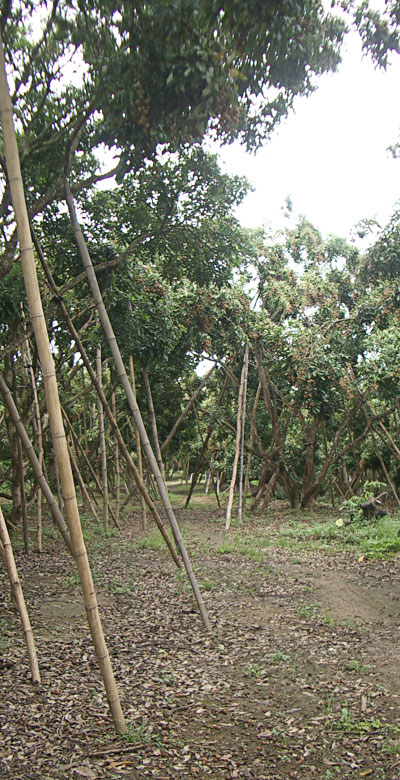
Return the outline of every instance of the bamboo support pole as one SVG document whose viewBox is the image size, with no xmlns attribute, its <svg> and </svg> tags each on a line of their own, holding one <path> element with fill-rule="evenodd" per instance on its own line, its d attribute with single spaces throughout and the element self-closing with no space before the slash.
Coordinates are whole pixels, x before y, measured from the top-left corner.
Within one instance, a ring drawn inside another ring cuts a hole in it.
<svg viewBox="0 0 400 780">
<path fill-rule="evenodd" d="M 0 109 L 5 157 L 13 207 L 15 214 L 22 266 L 31 319 L 36 341 L 41 367 L 56 459 L 60 473 L 66 517 L 70 533 L 72 546 L 81 584 L 88 621 L 106 692 L 115 727 L 121 733 L 126 733 L 126 726 L 108 651 L 105 641 L 99 613 L 96 595 L 82 532 L 68 448 L 63 425 L 54 362 L 45 320 L 34 257 L 31 234 L 23 187 L 16 135 L 13 122 L 13 111 L 7 83 L 3 45 L 0 37 Z"/>
<path fill-rule="evenodd" d="M 102 487 L 103 501 L 103 525 L 105 530 L 107 531 L 109 523 L 108 498 L 108 484 L 107 461 L 104 420 L 104 413 L 102 403 L 98 397 L 99 440 L 101 466 Z M 102 387 L 102 355 L 101 346 L 99 343 L 97 346 L 96 360 L 97 378 L 100 387 Z"/>
<path fill-rule="evenodd" d="M 165 474 L 159 441 L 156 418 L 152 395 L 147 369 L 143 369 L 143 377 L 151 425 L 154 447 L 154 451 L 157 463 L 165 485 Z"/>
<path fill-rule="evenodd" d="M 239 476 L 238 514 L 238 519 L 241 523 L 243 516 L 243 487 L 244 465 L 244 451 L 245 433 L 246 411 L 247 389 L 248 370 L 249 360 L 249 347 L 246 343 L 243 369 L 244 371 L 243 394 L 242 402 L 241 419 L 240 453 Z"/>
<path fill-rule="evenodd" d="M 9 389 L 4 378 L 0 373 L 0 392 L 2 395 L 10 417 L 16 429 L 33 470 L 35 478 L 45 497 L 54 520 L 60 531 L 68 550 L 72 554 L 71 540 L 70 535 L 61 512 L 58 505 L 57 500 L 51 490 L 49 485 L 44 476 L 41 463 L 36 454 L 21 419 Z"/>
<path fill-rule="evenodd" d="M 167 533 L 157 509 L 150 497 L 146 488 L 134 463 L 102 389 L 98 384 L 96 375 L 92 367 L 83 344 L 77 331 L 70 317 L 63 301 L 59 294 L 55 281 L 47 264 L 42 249 L 32 230 L 33 238 L 36 250 L 46 276 L 49 287 L 53 294 L 57 297 L 64 319 L 80 353 L 93 385 L 97 393 L 101 400 L 103 407 L 120 446 L 122 454 L 130 471 L 134 478 L 138 488 L 145 501 L 177 567 L 180 568 L 181 564 Z"/>
<path fill-rule="evenodd" d="M 16 566 L 11 543 L 7 528 L 2 511 L 0 506 L 0 548 L 9 579 L 11 588 L 11 593 L 19 614 L 27 647 L 32 679 L 33 684 L 40 684 L 41 680 L 32 628 L 26 606 L 23 593 Z"/>
<path fill-rule="evenodd" d="M 236 482 L 238 465 L 240 453 L 240 447 L 242 424 L 243 398 L 244 391 L 245 373 L 246 370 L 244 361 L 241 373 L 241 377 L 239 386 L 238 397 L 236 432 L 235 450 L 231 481 L 229 490 L 229 494 L 226 515 L 225 530 L 229 530 L 231 521 L 234 493 Z"/>
<path fill-rule="evenodd" d="M 139 432 L 135 424 L 136 447 L 138 468 L 138 469 L 142 482 L 143 480 L 143 462 L 141 442 Z M 146 530 L 147 526 L 146 507 L 144 496 L 140 492 L 141 517 L 142 530 Z M 130 379 L 134 395 L 136 396 L 135 374 L 133 356 L 129 355 L 129 365 Z"/>
<path fill-rule="evenodd" d="M 105 307 L 90 256 L 77 217 L 71 190 L 67 181 L 65 182 L 66 198 L 75 237 L 87 275 L 89 283 L 105 334 L 107 338 L 121 384 L 125 391 L 129 406 L 139 432 L 146 458 L 154 475 L 161 498 L 177 544 L 179 548 L 190 583 L 206 630 L 211 631 L 211 625 L 207 613 L 180 530 L 173 511 L 165 484 L 149 441 L 139 408 L 128 377 L 114 332 Z"/>
<path fill-rule="evenodd" d="M 205 376 L 197 389 L 190 398 L 181 414 L 176 421 L 173 427 L 165 440 L 161 446 L 161 454 L 172 439 L 179 427 L 184 418 L 198 397 L 200 393 L 205 386 L 211 376 L 216 369 L 216 365 L 213 365 L 209 372 Z"/>
</svg>

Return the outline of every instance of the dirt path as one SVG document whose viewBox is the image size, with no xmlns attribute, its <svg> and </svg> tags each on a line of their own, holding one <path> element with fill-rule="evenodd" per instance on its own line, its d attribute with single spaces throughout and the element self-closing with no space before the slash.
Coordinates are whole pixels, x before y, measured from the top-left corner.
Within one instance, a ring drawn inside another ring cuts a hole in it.
<svg viewBox="0 0 400 780">
<path fill-rule="evenodd" d="M 121 538 L 92 543 L 91 556 L 107 639 L 130 728 L 130 741 L 117 739 L 111 726 L 71 561 L 58 548 L 39 556 L 17 556 L 38 647 L 43 686 L 35 692 L 30 683 L 25 651 L 17 618 L 9 604 L 7 586 L 0 600 L 0 720 L 0 778 L 31 780 L 116 777 L 195 780 L 329 778 L 400 778 L 400 686 L 397 672 L 400 646 L 400 559 L 360 564 L 354 554 L 329 555 L 269 549 L 263 562 L 241 554 L 217 552 L 224 534 L 214 521 L 193 524 L 189 510 L 185 517 L 187 542 L 216 634 L 210 637 L 204 633 L 187 584 L 163 550 L 136 549 L 137 527 Z"/>
</svg>

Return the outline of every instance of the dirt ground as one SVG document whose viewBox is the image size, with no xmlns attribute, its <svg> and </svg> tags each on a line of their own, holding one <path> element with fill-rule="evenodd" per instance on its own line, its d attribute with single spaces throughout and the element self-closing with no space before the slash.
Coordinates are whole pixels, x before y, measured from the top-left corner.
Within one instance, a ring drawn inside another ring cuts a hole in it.
<svg viewBox="0 0 400 780">
<path fill-rule="evenodd" d="M 0 601 L 0 779 L 35 780 L 82 778 L 134 778 L 210 780 L 286 780 L 290 778 L 381 778 L 400 779 L 400 680 L 398 670 L 400 639 L 400 558 L 360 562 L 354 552 L 338 554 L 268 547 L 263 557 L 222 551 L 221 544 L 226 539 L 217 515 L 190 509 L 177 512 L 215 633 L 205 633 L 189 586 L 164 549 L 138 549 L 139 525 L 134 516 L 119 536 L 93 539 L 89 547 L 104 628 L 129 728 L 129 738 L 119 738 L 113 730 L 88 632 L 73 564 L 58 542 L 46 543 L 44 554 L 15 554 L 36 640 L 43 685 L 36 689 L 31 685 L 24 641 L 3 572 Z M 252 521 L 246 528 L 247 537 L 256 536 L 265 519 Z"/>
</svg>

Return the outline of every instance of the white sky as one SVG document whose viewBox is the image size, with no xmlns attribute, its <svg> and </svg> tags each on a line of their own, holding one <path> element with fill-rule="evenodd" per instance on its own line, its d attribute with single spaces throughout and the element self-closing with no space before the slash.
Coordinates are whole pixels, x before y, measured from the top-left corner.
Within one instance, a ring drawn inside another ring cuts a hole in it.
<svg viewBox="0 0 400 780">
<path fill-rule="evenodd" d="M 394 57 L 387 71 L 375 70 L 369 59 L 362 57 L 358 36 L 350 39 L 338 72 L 321 77 L 317 91 L 308 98 L 298 98 L 295 112 L 284 121 L 269 143 L 255 156 L 247 155 L 237 143 L 222 150 L 220 157 L 229 173 L 247 176 L 255 189 L 238 210 L 238 218 L 246 227 L 257 227 L 268 223 L 274 230 L 284 225 L 282 206 L 287 195 L 292 197 L 294 212 L 303 214 L 325 235 L 331 233 L 347 237 L 357 220 L 376 216 L 383 225 L 388 221 L 396 201 L 400 199 L 400 159 L 393 159 L 386 147 L 400 139 L 400 56 Z"/>
</svg>

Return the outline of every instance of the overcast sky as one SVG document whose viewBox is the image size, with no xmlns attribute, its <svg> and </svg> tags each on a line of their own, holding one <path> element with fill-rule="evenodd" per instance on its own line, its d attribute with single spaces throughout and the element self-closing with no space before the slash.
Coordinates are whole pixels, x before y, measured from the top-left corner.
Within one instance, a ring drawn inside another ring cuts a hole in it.
<svg viewBox="0 0 400 780">
<path fill-rule="evenodd" d="M 229 172 L 247 176 L 255 189 L 237 212 L 244 226 L 253 227 L 269 224 L 275 229 L 283 224 L 282 208 L 286 196 L 290 195 L 295 212 L 303 214 L 325 234 L 333 233 L 347 237 L 357 220 L 376 216 L 384 225 L 392 212 L 395 202 L 400 199 L 400 159 L 394 160 L 386 148 L 400 138 L 400 56 L 395 57 L 387 71 L 376 71 L 368 59 L 362 58 L 358 38 L 354 37 L 348 44 L 344 60 L 337 73 L 322 77 L 318 91 L 308 98 L 299 98 L 296 104 L 296 112 L 284 121 L 268 145 L 254 156 L 248 155 L 236 144 L 223 150 L 220 155 Z"/>
</svg>

